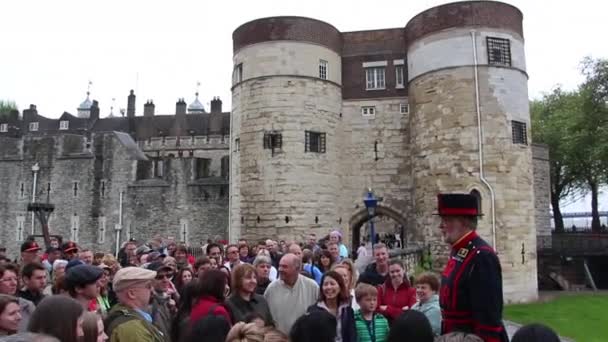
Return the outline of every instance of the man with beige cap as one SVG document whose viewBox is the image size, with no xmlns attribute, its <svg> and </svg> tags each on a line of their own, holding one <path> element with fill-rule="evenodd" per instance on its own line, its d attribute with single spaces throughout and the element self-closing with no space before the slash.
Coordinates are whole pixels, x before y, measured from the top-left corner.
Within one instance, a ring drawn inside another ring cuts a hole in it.
<svg viewBox="0 0 608 342">
<path fill-rule="evenodd" d="M 126 267 L 118 271 L 115 275 L 113 281 L 113 287 L 119 302 L 109 313 L 104 322 L 106 333 L 109 337 L 109 342 L 124 342 L 131 341 L 154 342 L 162 342 L 169 341 L 169 336 L 164 336 L 161 332 L 152 322 L 152 316 L 146 311 L 149 305 L 152 287 L 152 282 L 156 275 L 155 271 L 145 269 L 136 267 Z"/>
</svg>

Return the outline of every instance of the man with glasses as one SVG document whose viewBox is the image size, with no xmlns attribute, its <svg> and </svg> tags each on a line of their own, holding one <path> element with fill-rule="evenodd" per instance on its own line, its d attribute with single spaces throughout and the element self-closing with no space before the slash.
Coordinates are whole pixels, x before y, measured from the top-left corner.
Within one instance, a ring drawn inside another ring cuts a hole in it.
<svg viewBox="0 0 608 342">
<path fill-rule="evenodd" d="M 147 269 L 156 272 L 155 278 L 152 282 L 153 288 L 151 299 L 151 313 L 153 324 L 157 326 L 164 336 L 171 336 L 171 331 L 172 313 L 176 306 L 176 302 L 179 300 L 178 293 L 171 279 L 174 277 L 172 268 L 162 264 L 161 262 L 157 261 L 148 265 Z"/>
<path fill-rule="evenodd" d="M 237 245 L 231 244 L 226 249 L 226 256 L 228 261 L 223 265 L 231 271 L 232 270 L 237 266 L 242 263 L 240 259 L 239 253 L 239 249 Z"/>
<path fill-rule="evenodd" d="M 152 315 L 147 311 L 149 306 L 153 284 L 157 274 L 154 271 L 136 267 L 126 267 L 119 270 L 115 275 L 113 281 L 113 286 L 118 298 L 119 302 L 110 312 L 104 323 L 106 333 L 109 337 L 110 342 L 132 341 L 151 342 L 165 342 L 169 337 L 164 335 L 153 323 Z"/>
</svg>

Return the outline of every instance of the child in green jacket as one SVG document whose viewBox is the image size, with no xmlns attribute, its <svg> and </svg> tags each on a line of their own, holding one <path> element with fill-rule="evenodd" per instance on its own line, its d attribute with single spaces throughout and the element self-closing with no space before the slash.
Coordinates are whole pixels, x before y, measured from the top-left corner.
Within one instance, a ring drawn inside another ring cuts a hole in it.
<svg viewBox="0 0 608 342">
<path fill-rule="evenodd" d="M 355 312 L 355 323 L 357 334 L 357 342 L 385 342 L 389 333 L 389 325 L 387 319 L 383 316 L 375 312 L 377 308 L 378 298 L 378 292 L 376 288 L 368 284 L 360 283 L 355 290 L 355 298 L 360 307 L 360 309 Z"/>
</svg>

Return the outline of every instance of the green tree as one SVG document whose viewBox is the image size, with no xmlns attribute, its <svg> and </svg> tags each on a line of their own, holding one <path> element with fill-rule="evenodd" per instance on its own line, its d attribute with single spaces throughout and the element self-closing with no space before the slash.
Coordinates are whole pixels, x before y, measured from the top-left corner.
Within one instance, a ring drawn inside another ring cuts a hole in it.
<svg viewBox="0 0 608 342">
<path fill-rule="evenodd" d="M 560 200 L 564 199 L 575 192 L 578 188 L 576 182 L 576 172 L 571 155 L 573 150 L 568 139 L 564 139 L 569 133 L 573 117 L 580 107 L 580 95 L 576 92 L 567 92 L 558 87 L 550 93 L 543 96 L 541 100 L 532 101 L 530 105 L 532 124 L 532 137 L 534 142 L 546 144 L 549 149 L 550 177 L 550 198 L 556 231 L 563 232 L 564 228 L 563 218 L 560 208 Z"/>
<path fill-rule="evenodd" d="M 4 100 L 0 100 L 0 117 L 6 115 L 12 111 L 14 110 L 18 110 L 17 106 L 16 106 L 15 102 L 11 101 Z"/>
</svg>

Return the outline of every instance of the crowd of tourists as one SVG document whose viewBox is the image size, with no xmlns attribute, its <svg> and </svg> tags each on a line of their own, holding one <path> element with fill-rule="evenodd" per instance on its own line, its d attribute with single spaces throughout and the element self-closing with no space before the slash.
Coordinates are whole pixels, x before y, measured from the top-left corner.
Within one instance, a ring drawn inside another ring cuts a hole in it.
<svg viewBox="0 0 608 342">
<path fill-rule="evenodd" d="M 145 241 L 128 240 L 116 255 L 80 248 L 75 242 L 52 239 L 44 254 L 35 239 L 29 239 L 21 245 L 21 253 L 17 261 L 0 254 L 0 341 L 123 342 L 185 342 L 194 341 L 217 342 L 249 341 L 258 342 L 406 342 L 463 341 L 504 342 L 508 339 L 502 320 L 502 282 L 500 264 L 494 250 L 475 233 L 478 205 L 472 195 L 439 195 L 440 231 L 452 250 L 445 269 L 440 276 L 433 273 L 416 274 L 398 259 L 391 259 L 386 244 L 379 243 L 350 254 L 338 230 L 319 238 L 312 233 L 305 241 L 282 242 L 270 239 L 253 242 L 240 239 L 235 245 L 211 240 L 196 249 L 159 236 Z M 556 342 L 560 340 L 550 328 L 540 325 L 522 327 L 513 337 L 512 342 Z M 372 259 L 366 266 L 359 261 L 364 258 Z M 360 258 L 355 265 L 351 255 Z"/>
</svg>

